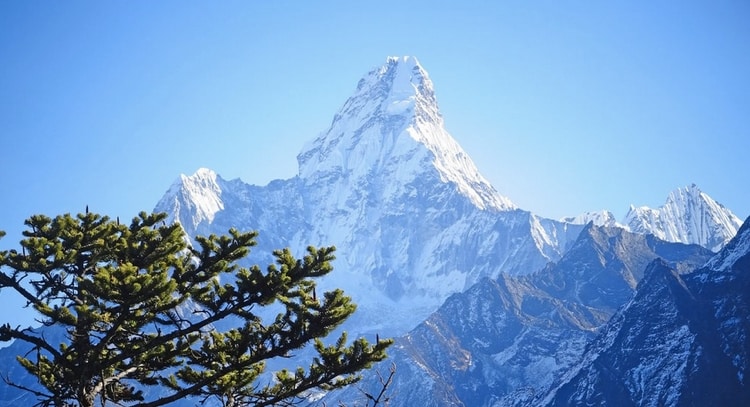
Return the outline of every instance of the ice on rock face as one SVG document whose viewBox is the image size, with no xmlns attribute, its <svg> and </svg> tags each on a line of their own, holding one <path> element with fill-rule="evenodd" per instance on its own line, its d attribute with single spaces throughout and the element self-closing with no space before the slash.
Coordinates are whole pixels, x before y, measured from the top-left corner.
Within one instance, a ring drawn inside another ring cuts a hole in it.
<svg viewBox="0 0 750 407">
<path fill-rule="evenodd" d="M 707 263 L 706 267 L 712 270 L 717 270 L 724 273 L 731 269 L 739 260 L 743 256 L 747 256 L 750 252 L 750 218 L 747 218 L 733 240 L 725 246 L 725 250 L 722 250 Z"/>
<path fill-rule="evenodd" d="M 406 57 L 401 61 L 397 58 L 388 58 L 388 64 L 392 63 L 396 66 L 390 91 L 384 102 L 385 114 L 396 115 L 404 114 L 414 109 L 419 91 L 419 87 L 429 85 L 431 91 L 431 84 L 421 68 L 418 64 L 415 58 Z"/>
</svg>

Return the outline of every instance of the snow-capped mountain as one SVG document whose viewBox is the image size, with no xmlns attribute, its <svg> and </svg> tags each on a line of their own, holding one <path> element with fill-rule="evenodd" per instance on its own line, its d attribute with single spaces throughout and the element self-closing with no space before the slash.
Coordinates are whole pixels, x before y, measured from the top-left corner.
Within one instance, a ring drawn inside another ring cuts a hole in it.
<svg viewBox="0 0 750 407">
<path fill-rule="evenodd" d="M 223 178 L 208 168 L 178 178 L 154 209 L 169 214 L 172 221 L 179 221 L 189 236 L 226 233 L 231 227 L 261 232 L 248 262 L 266 265 L 274 249 L 286 247 L 301 255 L 307 245 L 338 247 L 335 271 L 321 281 L 321 289 L 343 288 L 359 307 L 345 328 L 353 335 L 402 335 L 385 364 L 398 363 L 391 404 L 499 406 L 586 399 L 589 389 L 642 398 L 633 404 L 686 399 L 684 393 L 665 399 L 650 383 L 676 382 L 694 367 L 709 366 L 723 372 L 716 376 L 729 391 L 746 391 L 750 304 L 746 300 L 749 239 L 746 228 L 699 272 L 684 274 L 704 263 L 720 247 L 738 230 L 739 222 L 734 215 L 693 186 L 675 191 L 661 209 L 633 208 L 623 223 L 633 234 L 620 227 L 610 212 L 601 211 L 555 221 L 521 210 L 488 183 L 456 141 L 446 132 L 430 78 L 414 57 L 391 58 L 365 76 L 331 122 L 331 127 L 305 145 L 298 156 L 299 175 L 260 186 Z M 601 379 L 600 367 L 623 354 L 617 368 L 629 387 L 614 388 L 617 377 Z M 682 354 L 668 363 L 643 361 L 631 355 L 638 350 Z M 17 391 L 0 382 L 0 402 L 23 404 Z M 361 400 L 361 393 L 355 387 L 337 395 L 329 402 Z M 12 346 L 0 351 L 0 361 L 12 361 L 16 353 L 29 351 Z M 657 258 L 664 259 L 645 273 L 647 263 Z M 636 321 L 657 311 L 647 325 Z M 674 339 L 663 347 L 656 342 L 659 338 Z M 702 352 L 717 356 L 701 363 Z M 579 372 L 597 380 L 581 382 Z M 657 326 L 657 336 L 647 332 Z"/>
<path fill-rule="evenodd" d="M 384 198 L 399 198 L 405 192 L 400 189 L 417 180 L 428 168 L 437 175 L 442 182 L 454 185 L 455 189 L 480 209 L 508 210 L 517 208 L 509 199 L 500 195 L 479 172 L 470 158 L 444 128 L 443 119 L 439 111 L 431 79 L 414 57 L 389 57 L 384 65 L 370 72 L 360 81 L 354 94 L 334 117 L 330 128 L 305 146 L 298 156 L 300 178 L 310 183 L 320 184 L 320 179 L 329 184 L 333 179 L 354 187 L 358 183 L 372 181 L 373 175 L 390 176 Z"/>
<path fill-rule="evenodd" d="M 750 366 L 750 224 L 749 218 L 733 240 L 701 269 L 688 274 L 680 274 L 662 260 L 652 263 L 631 301 L 615 315 L 588 348 L 580 363 L 559 379 L 558 383 L 546 397 L 536 400 L 533 405 L 628 405 L 651 406 L 702 405 L 745 406 L 750 402 L 750 382 L 747 374 Z"/>
<path fill-rule="evenodd" d="M 565 217 L 560 221 L 574 224 L 586 224 L 590 222 L 600 226 L 619 226 L 636 233 L 653 234 L 663 240 L 688 244 L 698 244 L 717 252 L 737 233 L 742 221 L 728 209 L 713 199 L 694 184 L 687 187 L 676 189 L 670 193 L 665 204 L 657 209 L 650 208 L 645 206 L 639 207 L 631 206 L 622 220 L 618 222 L 610 211 L 605 210 L 593 212 L 586 212 L 573 217 Z"/>
<path fill-rule="evenodd" d="M 398 375 L 391 389 L 395 396 L 391 404 L 395 406 L 429 405 L 434 406 L 503 406 L 520 405 L 537 397 L 578 360 L 586 345 L 617 310 L 630 299 L 649 262 L 657 258 L 663 259 L 676 269 L 691 270 L 705 263 L 713 253 L 699 246 L 664 242 L 650 235 L 634 234 L 619 228 L 598 227 L 590 224 L 581 233 L 577 241 L 557 264 L 526 276 L 500 276 L 497 280 L 485 279 L 465 292 L 451 296 L 433 315 L 405 336 L 398 339 L 390 359 L 377 368 L 383 370 L 391 363 L 396 363 Z M 348 390 L 339 394 L 330 395 L 329 405 L 339 401 L 350 403 L 358 399 L 358 390 Z M 371 377 L 362 384 L 374 391 L 378 389 L 378 381 Z"/>
<path fill-rule="evenodd" d="M 559 258 L 583 227 L 542 218 L 516 208 L 512 202 L 498 193 L 481 175 L 471 160 L 444 128 L 431 81 L 417 60 L 411 57 L 388 58 L 385 64 L 367 73 L 333 119 L 330 128 L 308 143 L 298 155 L 299 175 L 291 179 L 275 181 L 263 187 L 244 184 L 240 180 L 226 181 L 206 168 L 191 176 L 182 176 L 155 207 L 180 221 L 189 235 L 226 232 L 229 227 L 260 231 L 259 244 L 254 253 L 270 253 L 273 248 L 288 247 L 300 253 L 307 245 L 335 245 L 338 249 L 334 272 L 321 283 L 324 287 L 342 287 L 358 305 L 359 331 L 387 330 L 387 334 L 406 332 L 433 312 L 451 294 L 465 290 L 481 278 L 532 272 Z M 257 257 L 252 261 L 263 262 L 267 258 Z"/>
<path fill-rule="evenodd" d="M 177 219 L 187 230 L 195 230 L 199 225 L 213 222 L 216 213 L 224 209 L 224 204 L 221 198 L 224 183 L 215 172 L 206 168 L 200 168 L 191 176 L 181 175 L 179 181 L 173 184 L 164 196 L 173 196 L 182 195 L 183 199 L 167 201 L 163 199 L 158 205 L 169 214 L 179 214 L 183 217 Z"/>
<path fill-rule="evenodd" d="M 699 244 L 714 251 L 720 250 L 736 233 L 742 223 L 740 219 L 729 210 L 702 191 L 694 184 L 687 187 L 676 189 L 670 193 L 664 205 L 656 209 L 643 206 L 637 207 L 631 206 L 622 223 L 630 230 L 637 233 L 650 233 L 664 240 L 678 242 Z"/>
<path fill-rule="evenodd" d="M 366 75 L 332 121 L 331 127 L 305 145 L 298 156 L 299 176 L 261 186 L 248 185 L 238 180 L 227 181 L 207 170 L 179 179 L 157 206 L 156 211 L 167 211 L 182 222 L 188 234 L 224 233 L 229 227 L 261 231 L 254 263 L 268 260 L 261 256 L 286 245 L 299 252 L 308 245 L 337 245 L 336 269 L 322 286 L 343 288 L 360 307 L 347 328 L 352 333 L 375 333 L 392 336 L 408 332 L 446 301 L 440 311 L 407 335 L 393 352 L 393 360 L 401 360 L 395 386 L 405 403 L 512 405 L 534 398 L 568 369 L 611 315 L 631 297 L 647 263 L 657 257 L 668 258 L 672 266 L 683 271 L 705 261 L 709 253 L 699 247 L 667 243 L 652 235 L 632 234 L 617 228 L 586 227 L 587 232 L 573 244 L 586 223 L 617 225 L 612 214 L 604 211 L 561 222 L 542 218 L 517 208 L 483 179 L 470 159 L 444 129 L 429 76 L 414 58 L 392 58 Z M 212 213 L 195 216 L 196 208 L 219 208 Z M 205 192 L 194 192 L 193 186 L 206 184 Z M 468 394 L 483 393 L 482 400 Z M 684 204 L 690 211 L 700 206 Z M 705 229 L 708 236 L 718 229 Z"/>
</svg>

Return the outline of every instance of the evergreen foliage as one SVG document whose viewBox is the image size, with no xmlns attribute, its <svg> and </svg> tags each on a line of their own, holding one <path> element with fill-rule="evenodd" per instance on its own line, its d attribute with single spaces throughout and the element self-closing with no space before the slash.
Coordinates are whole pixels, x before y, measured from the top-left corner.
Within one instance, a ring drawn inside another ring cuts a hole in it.
<svg viewBox="0 0 750 407">
<path fill-rule="evenodd" d="M 331 273 L 334 247 L 308 248 L 305 257 L 298 259 L 287 249 L 274 251 L 276 262 L 263 271 L 258 266 L 240 267 L 237 262 L 247 256 L 256 239 L 257 232 L 242 233 L 232 228 L 226 236 L 196 237 L 197 247 L 189 246 L 179 224 L 165 225 L 166 214 L 139 214 L 128 226 L 88 211 L 84 214 L 50 217 L 37 215 L 27 219 L 20 253 L 16 250 L 0 252 L 0 288 L 16 290 L 39 315 L 40 323 L 65 329 L 64 342 L 51 344 L 40 331 L 0 325 L 0 341 L 19 340 L 30 344 L 35 351 L 17 357 L 21 365 L 38 379 L 39 388 L 23 386 L 6 377 L 9 383 L 37 395 L 39 406 L 162 406 L 191 395 L 201 400 L 216 396 L 225 407 L 288 404 L 303 397 L 305 391 L 316 388 L 327 390 L 346 386 L 358 380 L 358 372 L 385 358 L 391 340 L 379 340 L 374 345 L 360 338 L 348 345 L 345 332 L 332 346 L 321 341 L 355 311 L 356 305 L 339 289 L 316 296 L 314 278 Z M 267 360 L 284 357 L 312 342 L 317 354 L 307 367 L 275 372 L 273 381 L 260 381 Z M 281 310 L 273 321 L 263 321 L 257 314 L 258 307 L 272 306 Z M 237 322 L 230 330 L 217 331 L 214 324 L 228 322 Z M 142 389 L 159 386 L 156 397 L 149 399 Z"/>
</svg>

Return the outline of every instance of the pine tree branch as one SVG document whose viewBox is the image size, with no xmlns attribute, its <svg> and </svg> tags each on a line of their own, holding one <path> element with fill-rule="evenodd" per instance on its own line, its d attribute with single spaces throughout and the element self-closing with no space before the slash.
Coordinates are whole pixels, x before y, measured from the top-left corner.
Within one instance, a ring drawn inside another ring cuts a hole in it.
<svg viewBox="0 0 750 407">
<path fill-rule="evenodd" d="M 13 278 L 4 273 L 0 273 L 0 288 L 7 287 L 11 288 L 19 294 L 26 299 L 29 304 L 38 305 L 44 304 L 41 300 L 24 288 L 20 283 L 21 279 L 16 279 L 16 274 L 15 272 Z"/>
<path fill-rule="evenodd" d="M 244 297 L 226 308 L 212 314 L 198 322 L 187 321 L 189 326 L 176 329 L 162 336 L 160 336 L 151 343 L 154 346 L 160 346 L 195 332 L 199 332 L 203 328 L 233 315 L 237 315 L 241 311 L 248 308 L 265 303 L 278 296 L 278 291 L 269 288 L 266 295 L 253 295 L 248 292 L 244 292 Z M 305 273 L 297 271 L 293 280 L 288 283 L 291 286 L 298 284 L 305 277 Z M 121 362 L 128 358 L 128 355 L 122 354 L 112 359 L 113 364 Z M 316 268 L 321 267 L 324 263 L 317 262 L 311 264 L 312 268 Z"/>
<path fill-rule="evenodd" d="M 40 400 L 48 400 L 48 403 L 45 404 L 44 401 L 40 401 L 37 405 L 42 405 L 50 404 L 55 397 L 54 395 L 42 392 L 19 384 L 12 381 L 7 374 L 0 374 L 0 376 L 4 382 L 8 385 L 12 387 L 32 394 Z"/>
<path fill-rule="evenodd" d="M 276 342 L 272 347 L 260 347 L 266 352 L 257 352 L 247 359 L 226 365 L 212 374 L 204 376 L 187 387 L 181 389 L 171 395 L 152 402 L 137 404 L 136 407 L 154 407 L 161 406 L 188 396 L 205 393 L 201 390 L 206 386 L 233 372 L 247 369 L 261 361 L 272 359 L 278 357 L 283 357 L 290 351 L 299 349 L 312 340 L 322 335 L 320 331 L 304 331 L 296 337 L 292 336 L 287 342 Z M 276 395 L 264 396 L 257 396 L 258 400 L 254 402 L 262 406 L 280 402 L 294 394 L 327 384 L 343 374 L 350 374 L 364 367 L 355 362 L 359 361 L 349 361 L 350 365 L 344 365 L 339 369 L 334 369 L 322 375 L 318 379 L 302 381 L 302 385 L 288 389 L 284 392 Z M 282 327 L 270 334 L 266 334 L 261 343 L 266 342 L 283 331 L 288 335 L 293 331 L 284 331 Z M 290 330 L 295 328 L 289 325 Z"/>
<path fill-rule="evenodd" d="M 372 407 L 378 406 L 381 401 L 388 404 L 389 398 L 384 398 L 385 394 L 387 390 L 392 383 L 396 371 L 396 367 L 395 363 L 391 363 L 389 370 L 389 374 L 387 378 L 384 378 L 382 374 L 379 370 L 376 373 L 381 386 L 380 390 L 377 396 L 373 396 L 373 395 L 361 389 L 359 389 L 365 396 L 365 397 L 373 402 Z"/>
<path fill-rule="evenodd" d="M 26 328 L 22 330 L 18 328 L 11 328 L 9 324 L 7 323 L 0 326 L 0 341 L 8 341 L 12 339 L 18 339 L 30 344 L 35 345 L 36 348 L 43 349 L 48 352 L 54 357 L 59 357 L 62 355 L 53 347 L 42 338 L 24 333 L 30 328 Z"/>
<path fill-rule="evenodd" d="M 295 341 L 287 343 L 287 346 L 272 348 L 266 353 L 239 363 L 228 365 L 211 375 L 206 376 L 195 383 L 181 390 L 177 391 L 171 395 L 152 402 L 136 404 L 136 407 L 155 407 L 164 405 L 178 400 L 190 395 L 201 394 L 200 390 L 207 385 L 214 382 L 230 373 L 234 371 L 246 369 L 260 361 L 274 358 L 284 356 L 288 351 L 298 349 L 315 337 L 313 336 L 305 336 Z"/>
<path fill-rule="evenodd" d="M 317 300 L 313 278 L 330 273 L 334 247 L 317 249 L 310 247 L 304 258 L 296 259 L 289 249 L 273 251 L 276 261 L 263 272 L 256 266 L 240 269 L 236 262 L 246 256 L 258 233 L 241 233 L 231 228 L 229 236 L 197 237 L 201 251 L 186 246 L 179 224 L 157 227 L 153 226 L 167 215 L 139 213 L 129 228 L 89 212 L 76 216 L 64 215 L 51 219 L 40 215 L 26 221 L 31 228 L 22 244 L 24 255 L 0 253 L 0 265 L 12 267 L 14 274 L 0 273 L 0 287 L 11 287 L 20 293 L 45 319 L 44 324 L 66 326 L 69 332 L 57 350 L 43 338 L 8 325 L 0 326 L 0 339 L 19 339 L 35 346 L 38 360 L 18 359 L 51 394 L 35 393 L 47 397 L 47 404 L 65 404 L 68 400 L 92 407 L 98 393 L 101 404 L 135 402 L 142 407 L 162 406 L 191 395 L 255 401 L 260 405 L 294 405 L 300 393 L 316 387 L 333 388 L 356 382 L 356 372 L 385 357 L 386 342 L 370 346 L 362 338 L 347 348 L 344 335 L 334 347 L 323 348 L 322 342 L 315 341 L 321 359 L 315 358 L 307 372 L 299 367 L 294 374 L 277 372 L 278 383 L 260 388 L 254 384 L 266 360 L 284 357 L 315 339 L 325 336 L 353 313 L 356 306 L 339 290 L 326 294 L 322 304 Z M 160 385 L 171 390 L 166 396 L 144 402 L 142 392 L 126 385 L 125 380 L 144 386 Z M 286 308 L 272 323 L 265 325 L 251 310 L 276 303 Z M 237 318 L 246 325 L 216 334 L 208 329 L 219 321 Z M 178 313 L 190 298 L 203 308 L 200 320 Z M 234 283 L 220 285 L 218 278 L 232 274 Z M 30 275 L 37 295 L 24 287 Z"/>
<path fill-rule="evenodd" d="M 135 372 L 143 366 L 132 366 L 122 371 L 107 378 L 102 377 L 102 380 L 93 387 L 91 391 L 94 394 L 99 394 L 106 385 L 110 383 L 117 382 L 127 377 L 131 374 Z"/>
</svg>

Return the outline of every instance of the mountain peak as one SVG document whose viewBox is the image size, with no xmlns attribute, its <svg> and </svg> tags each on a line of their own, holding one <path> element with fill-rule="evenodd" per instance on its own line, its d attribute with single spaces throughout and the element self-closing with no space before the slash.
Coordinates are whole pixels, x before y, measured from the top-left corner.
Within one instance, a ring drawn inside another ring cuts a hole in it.
<svg viewBox="0 0 750 407">
<path fill-rule="evenodd" d="M 412 111 L 416 108 L 424 109 L 426 114 L 439 115 L 433 85 L 427 73 L 414 57 L 404 56 L 406 57 L 388 57 L 386 63 L 378 69 L 370 73 L 367 78 L 363 78 L 358 86 L 358 90 L 366 89 L 368 85 L 385 86 L 388 90 L 381 107 L 387 114 L 399 114 Z"/>
<path fill-rule="evenodd" d="M 415 57 L 388 57 L 385 64 L 371 71 L 360 80 L 354 93 L 334 117 L 329 129 L 307 144 L 298 156 L 300 178 L 304 180 L 339 179 L 351 184 L 382 177 L 392 180 L 397 177 L 401 184 L 408 184 L 418 179 L 424 180 L 432 174 L 437 176 L 441 182 L 453 185 L 477 207 L 501 210 L 516 209 L 507 198 L 500 196 L 480 173 L 470 158 L 444 128 L 443 119 L 439 111 L 431 80 Z"/>
<path fill-rule="evenodd" d="M 386 63 L 377 68 L 372 70 L 359 81 L 355 98 L 360 92 L 367 93 L 370 97 L 373 90 L 380 91 L 380 100 L 384 97 L 395 101 L 404 100 L 412 100 L 420 94 L 433 95 L 434 89 L 427 73 L 416 58 L 410 56 L 398 57 L 391 56 L 386 59 Z"/>
<path fill-rule="evenodd" d="M 181 174 L 156 206 L 156 211 L 169 213 L 172 221 L 179 221 L 187 232 L 193 232 L 203 222 L 211 223 L 216 213 L 224 209 L 224 203 L 222 199 L 222 186 L 224 182 L 218 174 L 209 168 L 200 168 L 192 175 Z"/>
<path fill-rule="evenodd" d="M 667 199 L 667 204 L 664 206 L 668 206 L 671 203 L 675 203 L 691 201 L 695 202 L 701 200 L 712 200 L 709 196 L 702 192 L 700 188 L 694 183 L 684 187 L 678 188 L 670 192 Z"/>
<path fill-rule="evenodd" d="M 702 191 L 695 183 L 688 186 L 679 188 L 670 192 L 664 205 L 655 209 L 644 206 L 640 207 L 631 206 L 622 223 L 632 231 L 638 233 L 651 233 L 664 240 L 678 242 L 698 244 L 715 251 L 721 249 L 737 232 L 741 224 L 741 220 L 729 210 Z"/>
<path fill-rule="evenodd" d="M 386 60 L 387 64 L 398 64 L 400 63 L 405 66 L 412 67 L 410 68 L 417 67 L 421 67 L 416 57 L 410 56 L 389 56 Z"/>
</svg>

